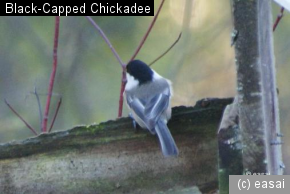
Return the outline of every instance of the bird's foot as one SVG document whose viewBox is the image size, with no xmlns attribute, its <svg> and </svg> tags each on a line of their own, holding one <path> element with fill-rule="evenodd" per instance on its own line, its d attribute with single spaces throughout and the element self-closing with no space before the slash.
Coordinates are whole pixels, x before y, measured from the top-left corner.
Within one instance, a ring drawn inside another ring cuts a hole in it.
<svg viewBox="0 0 290 194">
<path fill-rule="evenodd" d="M 137 128 L 138 124 L 137 123 L 132 115 L 132 113 L 129 113 L 129 116 L 132 120 L 133 127 L 137 132 Z"/>
<path fill-rule="evenodd" d="M 132 119 L 132 123 L 135 130 L 137 127 L 137 125 L 135 120 L 133 116 L 132 117 L 132 113 L 129 113 L 129 117 Z"/>
</svg>

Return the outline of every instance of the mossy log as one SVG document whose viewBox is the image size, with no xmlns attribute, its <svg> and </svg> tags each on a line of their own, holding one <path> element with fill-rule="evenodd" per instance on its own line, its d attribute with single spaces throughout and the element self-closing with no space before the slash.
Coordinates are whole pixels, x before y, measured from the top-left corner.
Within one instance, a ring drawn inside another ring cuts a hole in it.
<svg viewBox="0 0 290 194">
<path fill-rule="evenodd" d="M 95 125 L 79 126 L 69 130 L 40 135 L 23 141 L 0 144 L 0 193 L 80 193 L 157 193 L 161 192 L 170 193 L 193 193 L 206 192 L 217 189 L 217 129 L 225 106 L 232 103 L 232 99 L 207 99 L 197 102 L 196 107 L 178 107 L 173 109 L 173 116 L 168 124 L 180 152 L 179 156 L 174 158 L 165 158 L 161 152 L 157 137 L 142 129 L 133 130 L 131 118 L 123 118 Z"/>
</svg>

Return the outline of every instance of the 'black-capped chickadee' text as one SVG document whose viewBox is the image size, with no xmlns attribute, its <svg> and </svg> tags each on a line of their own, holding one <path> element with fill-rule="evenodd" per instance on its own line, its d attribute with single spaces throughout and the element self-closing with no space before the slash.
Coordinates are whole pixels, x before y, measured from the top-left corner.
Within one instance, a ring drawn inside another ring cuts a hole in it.
<svg viewBox="0 0 290 194">
<path fill-rule="evenodd" d="M 124 2 L 88 3 L 73 3 L 73 5 L 57 5 L 57 3 L 5 3 L 5 11 L 4 15 L 28 15 L 33 16 L 31 15 L 38 16 L 57 16 L 90 15 L 95 16 L 93 15 L 104 16 L 112 16 L 116 15 L 120 16 L 124 15 L 129 16 L 139 15 L 150 16 L 154 16 L 154 1 L 146 1 L 146 3 L 142 2 Z"/>
</svg>

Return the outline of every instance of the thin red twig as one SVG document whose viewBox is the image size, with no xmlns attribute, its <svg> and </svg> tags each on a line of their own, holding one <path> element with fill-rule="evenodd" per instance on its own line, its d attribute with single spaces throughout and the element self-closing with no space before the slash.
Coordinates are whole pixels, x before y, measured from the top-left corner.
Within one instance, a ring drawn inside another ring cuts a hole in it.
<svg viewBox="0 0 290 194">
<path fill-rule="evenodd" d="M 90 16 L 86 16 L 86 17 L 99 32 L 110 48 L 115 56 L 122 67 L 122 76 L 121 87 L 120 91 L 119 102 L 118 117 L 120 117 L 122 116 L 123 104 L 123 93 L 125 88 L 126 82 L 126 70 L 125 66 L 127 66 L 124 64 L 114 48 L 105 34 L 102 30 L 94 21 Z M 155 16 L 154 17 L 147 31 L 139 45 L 135 52 L 131 58 L 130 61 L 135 59 L 135 58 L 144 44 L 155 23 L 157 19 L 165 0 L 162 0 L 162 1 Z"/>
<path fill-rule="evenodd" d="M 137 55 L 141 49 L 145 42 L 153 27 L 157 19 L 165 1 L 166 0 L 162 0 L 159 7 L 157 12 L 154 17 L 147 31 L 141 41 L 133 55 L 130 60 L 130 61 L 134 60 Z M 120 92 L 119 102 L 118 117 L 120 117 L 122 116 L 123 106 L 123 94 L 125 89 L 126 81 L 126 77 L 125 68 L 123 68 L 122 76 L 122 80 Z"/>
<path fill-rule="evenodd" d="M 24 123 L 27 127 L 28 128 L 32 131 L 33 134 L 34 132 L 34 135 L 38 135 L 36 131 L 31 127 L 32 126 L 28 124 L 17 112 L 7 101 L 5 98 L 5 102 L 6 104 L 15 115 Z"/>
<path fill-rule="evenodd" d="M 123 92 L 125 87 L 126 81 L 126 76 L 125 69 L 126 71 L 125 65 L 116 51 L 107 37 L 100 27 L 98 26 L 90 16 L 86 16 L 86 17 L 98 31 L 102 37 L 108 45 L 116 58 L 120 64 L 122 68 L 122 74 L 121 87 L 121 91 L 119 99 L 119 106 L 118 113 L 118 117 L 120 117 L 122 116 L 123 102 Z"/>
<path fill-rule="evenodd" d="M 165 1 L 166 0 L 162 0 L 162 1 L 159 7 L 157 12 L 154 17 L 149 27 L 142 40 L 137 48 L 135 52 L 131 58 L 130 61 L 134 60 L 137 55 L 144 44 L 153 27 L 157 19 L 162 8 Z"/>
<path fill-rule="evenodd" d="M 55 31 L 54 40 L 53 57 L 53 65 L 52 72 L 50 78 L 47 98 L 45 111 L 43 120 L 42 125 L 42 129 L 45 134 L 47 131 L 47 126 L 49 111 L 51 100 L 52 93 L 53 89 L 56 72 L 57 66 L 57 54 L 58 46 L 59 30 L 60 16 L 56 16 L 55 19 Z"/>
<path fill-rule="evenodd" d="M 56 110 L 56 111 L 53 118 L 51 125 L 48 131 L 50 133 L 53 127 L 58 114 L 62 101 L 62 97 L 60 97 Z"/>
<path fill-rule="evenodd" d="M 108 45 L 111 50 L 118 61 L 123 68 L 125 65 L 122 61 L 120 57 L 114 48 L 105 34 L 102 30 L 95 22 L 90 16 L 85 16 L 92 24 L 99 32 L 102 37 Z"/>
<path fill-rule="evenodd" d="M 123 68 L 122 75 L 121 86 L 119 100 L 119 106 L 118 113 L 118 117 L 121 117 L 122 116 L 123 104 L 123 93 L 125 89 L 126 83 L 126 72 L 125 68 Z"/>
<path fill-rule="evenodd" d="M 273 31 L 275 31 L 279 23 L 283 16 L 284 8 L 285 7 L 281 7 L 280 12 L 280 14 L 278 15 L 276 20 L 273 26 Z"/>
<path fill-rule="evenodd" d="M 153 65 L 153 64 L 164 56 L 177 44 L 181 37 L 182 33 L 180 33 L 176 41 L 162 54 L 152 62 L 148 65 L 150 66 Z"/>
</svg>

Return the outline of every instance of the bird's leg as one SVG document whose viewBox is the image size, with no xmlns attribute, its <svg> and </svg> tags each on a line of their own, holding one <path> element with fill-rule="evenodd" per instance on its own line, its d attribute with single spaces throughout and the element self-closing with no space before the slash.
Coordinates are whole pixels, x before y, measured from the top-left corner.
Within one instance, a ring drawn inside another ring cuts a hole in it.
<svg viewBox="0 0 290 194">
<path fill-rule="evenodd" d="M 132 114 L 133 113 L 129 113 L 129 116 L 132 120 L 132 122 L 134 129 L 137 129 L 137 125 L 135 120 Z"/>
<path fill-rule="evenodd" d="M 140 129 L 141 129 L 141 128 L 137 122 L 135 120 L 132 114 L 133 113 L 129 113 L 129 116 L 132 120 L 133 128 L 134 128 L 136 132 Z"/>
</svg>

